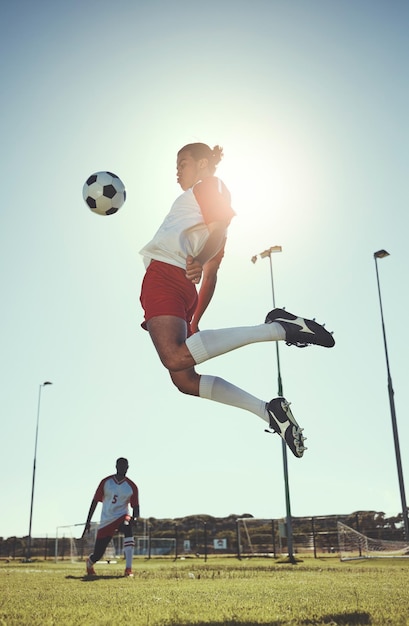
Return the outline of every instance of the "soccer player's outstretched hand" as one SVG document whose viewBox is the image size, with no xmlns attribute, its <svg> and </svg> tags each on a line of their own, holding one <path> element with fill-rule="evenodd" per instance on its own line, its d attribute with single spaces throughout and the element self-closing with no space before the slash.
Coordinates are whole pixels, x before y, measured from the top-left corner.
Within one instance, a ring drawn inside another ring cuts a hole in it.
<svg viewBox="0 0 409 626">
<path fill-rule="evenodd" d="M 201 264 L 190 255 L 188 255 L 186 262 L 186 278 L 197 285 L 201 281 L 202 274 L 203 269 Z"/>
</svg>

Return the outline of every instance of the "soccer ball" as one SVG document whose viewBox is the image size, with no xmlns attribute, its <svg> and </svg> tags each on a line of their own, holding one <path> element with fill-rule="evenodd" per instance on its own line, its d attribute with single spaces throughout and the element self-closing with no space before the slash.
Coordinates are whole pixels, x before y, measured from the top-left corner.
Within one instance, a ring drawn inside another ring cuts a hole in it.
<svg viewBox="0 0 409 626">
<path fill-rule="evenodd" d="M 124 184 L 118 176 L 110 172 L 105 171 L 101 171 L 93 174 L 87 179 L 83 187 L 83 197 L 90 210 L 100 215 L 111 215 L 115 213 L 121 208 L 125 201 L 126 197 L 126 193 Z"/>
</svg>

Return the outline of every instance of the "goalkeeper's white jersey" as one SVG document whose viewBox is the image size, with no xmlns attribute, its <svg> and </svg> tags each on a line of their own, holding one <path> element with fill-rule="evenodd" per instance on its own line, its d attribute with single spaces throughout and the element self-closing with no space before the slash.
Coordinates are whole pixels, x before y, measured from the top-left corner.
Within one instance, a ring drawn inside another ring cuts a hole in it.
<svg viewBox="0 0 409 626">
<path fill-rule="evenodd" d="M 107 526 L 121 517 L 130 513 L 130 506 L 133 508 L 139 505 L 138 496 L 138 489 L 135 483 L 126 477 L 119 482 L 115 475 L 111 475 L 103 479 L 100 483 L 94 495 L 94 500 L 102 503 L 102 510 L 99 528 Z"/>
</svg>

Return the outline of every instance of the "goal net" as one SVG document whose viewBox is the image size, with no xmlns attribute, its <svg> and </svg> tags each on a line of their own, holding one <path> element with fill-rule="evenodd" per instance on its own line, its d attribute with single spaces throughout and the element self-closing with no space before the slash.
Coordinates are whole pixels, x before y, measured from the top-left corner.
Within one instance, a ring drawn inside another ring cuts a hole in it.
<svg viewBox="0 0 409 626">
<path fill-rule="evenodd" d="M 168 556 L 176 554 L 176 538 L 156 538 L 148 536 L 139 536 L 135 538 L 136 542 L 134 554 L 136 555 L 143 556 L 150 558 L 152 556 Z"/>
<path fill-rule="evenodd" d="M 350 527 L 338 521 L 337 525 L 338 535 L 338 542 L 341 561 L 354 559 L 382 557 L 409 557 L 409 547 L 408 543 L 401 541 L 395 541 L 376 539 L 370 538 Z"/>
<path fill-rule="evenodd" d="M 57 527 L 56 531 L 55 548 L 55 561 L 68 559 L 72 562 L 80 561 L 87 557 L 93 550 L 96 538 L 98 527 L 98 522 L 92 522 L 89 533 L 85 534 L 84 538 L 78 538 L 78 527 L 84 528 L 84 524 L 78 524 L 62 526 Z M 116 549 L 115 542 L 115 536 L 108 545 L 105 551 L 103 559 L 109 562 L 117 556 L 115 555 L 121 552 Z"/>
<path fill-rule="evenodd" d="M 274 523 L 272 519 L 267 519 L 246 517 L 236 519 L 237 545 L 238 556 L 275 556 L 276 549 Z"/>
</svg>

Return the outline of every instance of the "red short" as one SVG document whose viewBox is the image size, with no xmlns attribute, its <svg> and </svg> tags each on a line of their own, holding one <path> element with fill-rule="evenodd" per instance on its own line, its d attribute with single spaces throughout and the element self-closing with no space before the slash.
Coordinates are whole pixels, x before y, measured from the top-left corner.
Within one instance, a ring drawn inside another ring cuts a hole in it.
<svg viewBox="0 0 409 626">
<path fill-rule="evenodd" d="M 132 518 L 128 515 L 124 515 L 119 518 L 110 524 L 98 529 L 97 534 L 97 539 L 105 538 L 107 537 L 111 537 L 119 530 L 121 526 L 126 520 L 128 521 Z"/>
<path fill-rule="evenodd" d="M 186 321 L 188 328 L 197 305 L 198 297 L 196 287 L 191 281 L 187 280 L 183 269 L 163 262 L 152 260 L 147 269 L 142 284 L 140 301 L 145 313 L 145 321 L 141 325 L 146 331 L 146 324 L 152 317 L 167 315 L 178 317 Z"/>
</svg>

